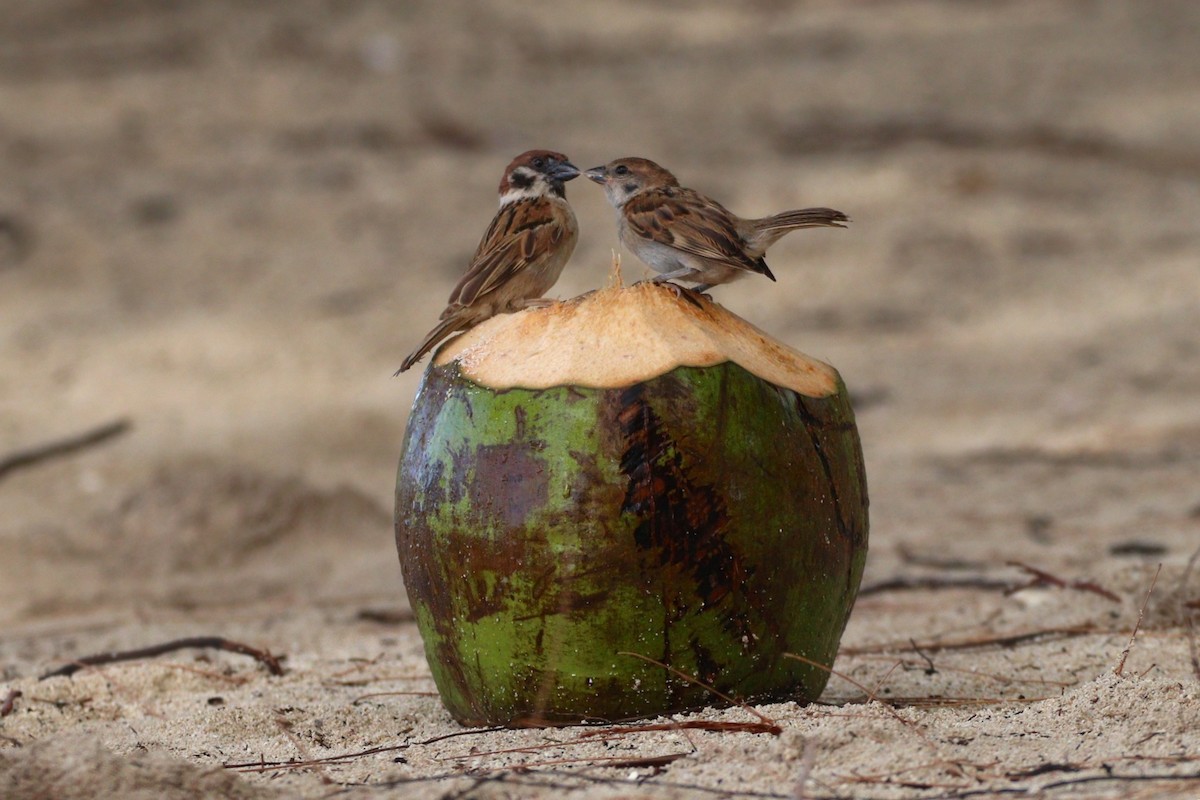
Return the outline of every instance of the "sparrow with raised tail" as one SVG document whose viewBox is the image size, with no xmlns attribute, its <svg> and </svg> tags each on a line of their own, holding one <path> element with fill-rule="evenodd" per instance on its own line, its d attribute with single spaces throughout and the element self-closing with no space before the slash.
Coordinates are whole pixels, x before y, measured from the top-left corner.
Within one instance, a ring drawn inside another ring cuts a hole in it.
<svg viewBox="0 0 1200 800">
<path fill-rule="evenodd" d="M 565 155 L 545 150 L 531 150 L 516 157 L 507 167 L 499 186 L 500 208 L 484 235 L 465 273 L 453 290 L 439 323 L 404 361 L 396 375 L 407 370 L 443 339 L 453 333 L 467 330 L 498 314 L 515 312 L 529 307 L 549 305 L 552 301 L 540 299 L 556 282 L 575 248 L 578 236 L 576 217 L 566 199 L 564 183 L 580 176 L 580 170 L 570 163 Z"/>
<path fill-rule="evenodd" d="M 586 177 L 602 186 L 616 211 L 620 239 L 626 248 L 658 273 L 655 282 L 678 280 L 697 283 L 696 290 L 702 292 L 717 284 L 726 283 L 753 272 L 776 280 L 763 258 L 767 249 L 786 233 L 805 227 L 844 227 L 849 218 L 843 213 L 826 207 L 787 211 L 763 218 L 747 219 L 737 216 L 716 201 L 692 189 L 681 187 L 674 175 L 651 160 L 629 156 L 586 171 Z"/>
</svg>

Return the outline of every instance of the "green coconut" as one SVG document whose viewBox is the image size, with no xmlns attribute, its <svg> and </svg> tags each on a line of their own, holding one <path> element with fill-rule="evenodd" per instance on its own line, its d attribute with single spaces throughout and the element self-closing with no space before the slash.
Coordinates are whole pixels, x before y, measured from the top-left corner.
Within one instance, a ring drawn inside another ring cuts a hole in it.
<svg viewBox="0 0 1200 800">
<path fill-rule="evenodd" d="M 832 367 L 789 348 L 713 302 L 667 287 L 645 283 L 602 291 L 542 309 L 495 317 L 443 346 L 427 369 L 409 417 L 397 479 L 396 538 L 404 579 L 441 699 L 454 718 L 465 725 L 523 725 L 630 719 L 723 704 L 728 700 L 809 702 L 822 694 L 829 672 L 808 662 L 831 666 L 858 589 L 868 548 L 868 504 L 861 447 L 845 385 Z"/>
</svg>

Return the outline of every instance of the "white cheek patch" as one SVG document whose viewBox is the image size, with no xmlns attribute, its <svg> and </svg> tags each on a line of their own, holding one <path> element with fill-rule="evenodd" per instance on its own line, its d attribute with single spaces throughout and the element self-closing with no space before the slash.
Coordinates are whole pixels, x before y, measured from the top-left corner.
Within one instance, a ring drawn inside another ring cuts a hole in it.
<svg viewBox="0 0 1200 800">
<path fill-rule="evenodd" d="M 636 191 L 628 191 L 625 186 L 617 184 L 611 184 L 606 188 L 608 194 L 613 205 L 618 206 L 622 206 L 630 200 L 636 193 Z"/>
<path fill-rule="evenodd" d="M 538 197 L 546 193 L 547 187 L 543 176 L 537 172 L 526 167 L 522 166 L 513 170 L 508 179 L 508 190 L 500 196 L 500 206 L 520 200 Z"/>
<path fill-rule="evenodd" d="M 503 206 L 515 202 L 535 198 L 544 194 L 544 190 L 540 183 L 536 183 L 531 186 L 526 188 L 511 188 L 500 196 L 500 205 Z"/>
</svg>

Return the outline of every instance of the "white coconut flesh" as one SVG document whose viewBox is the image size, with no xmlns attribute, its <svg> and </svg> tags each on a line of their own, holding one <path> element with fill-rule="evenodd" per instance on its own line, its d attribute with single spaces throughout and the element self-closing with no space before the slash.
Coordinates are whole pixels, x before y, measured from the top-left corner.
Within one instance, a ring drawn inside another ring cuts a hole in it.
<svg viewBox="0 0 1200 800">
<path fill-rule="evenodd" d="M 633 385 L 662 375 L 680 367 L 708 367 L 731 361 L 767 382 L 812 397 L 827 397 L 837 392 L 837 370 L 778 341 L 726 309 L 695 294 L 679 297 L 672 287 L 643 282 L 627 287 L 606 288 L 568 301 L 511 314 L 498 315 L 444 344 L 433 361 L 439 366 L 458 360 L 460 371 L 473 382 L 497 390 L 516 388 L 539 389 L 568 385 L 597 388 L 616 388 Z"/>
</svg>

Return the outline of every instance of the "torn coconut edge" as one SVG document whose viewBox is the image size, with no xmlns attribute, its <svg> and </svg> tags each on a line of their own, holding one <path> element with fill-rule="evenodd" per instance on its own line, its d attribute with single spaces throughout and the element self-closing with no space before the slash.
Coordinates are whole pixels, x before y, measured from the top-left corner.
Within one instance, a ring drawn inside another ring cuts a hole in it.
<svg viewBox="0 0 1200 800">
<path fill-rule="evenodd" d="M 617 388 L 643 382 L 681 367 L 708 367 L 731 361 L 763 380 L 813 398 L 835 395 L 841 382 L 837 371 L 830 365 L 786 345 L 725 308 L 693 292 L 680 293 L 676 287 L 644 282 L 627 287 L 611 286 L 563 302 L 494 317 L 442 345 L 432 362 L 439 367 L 456 360 L 464 377 L 490 389 L 542 389 L 566 385 L 594 388 Z"/>
</svg>

